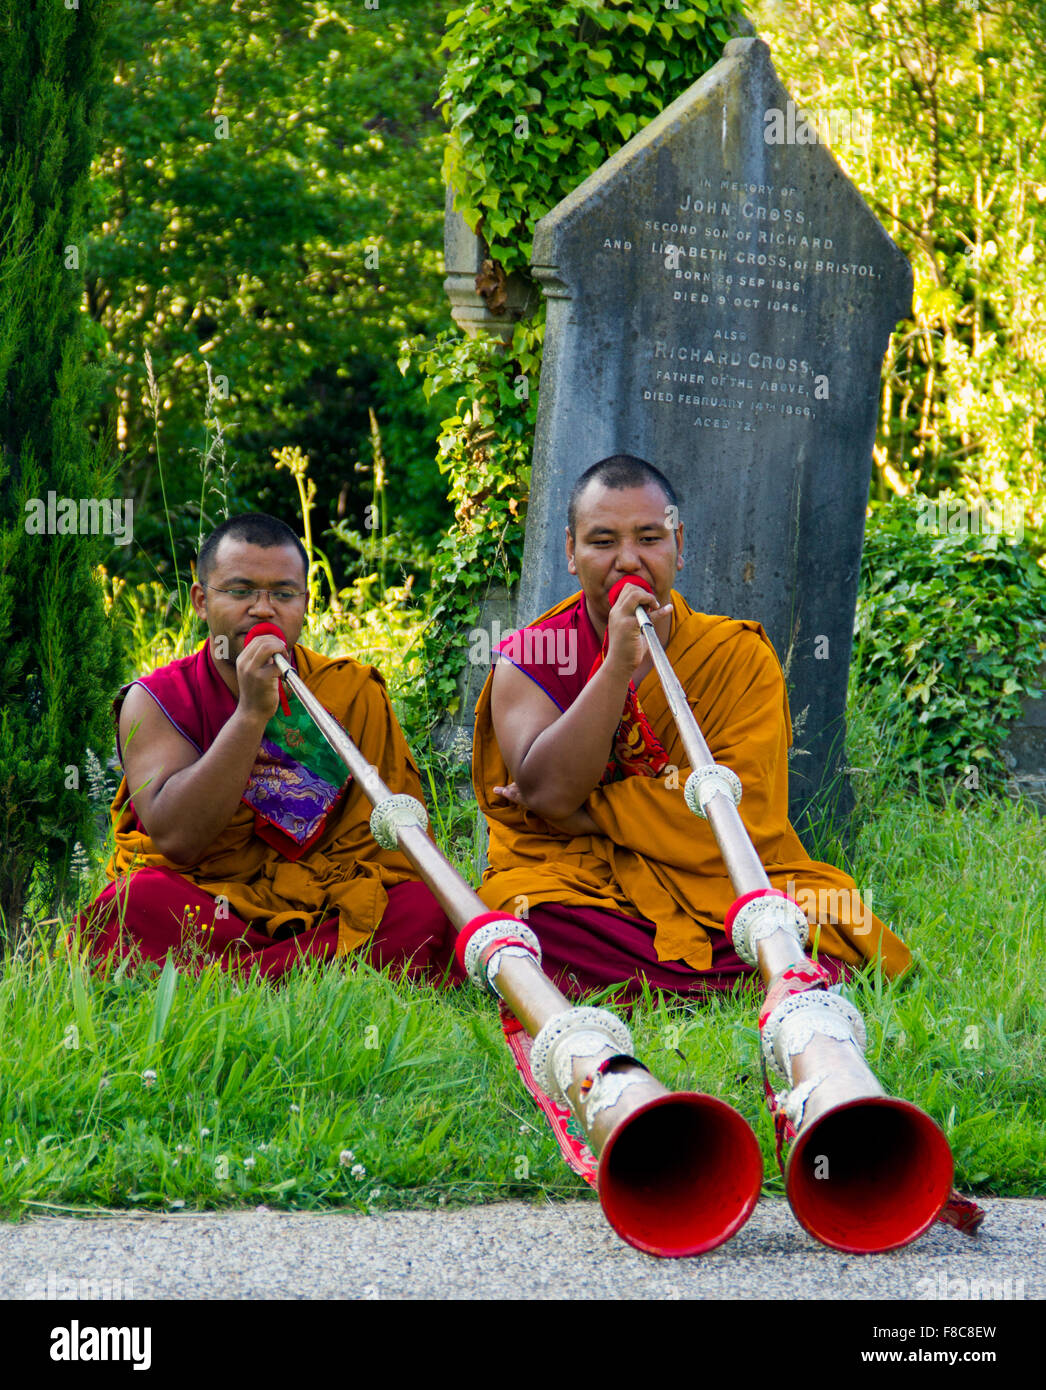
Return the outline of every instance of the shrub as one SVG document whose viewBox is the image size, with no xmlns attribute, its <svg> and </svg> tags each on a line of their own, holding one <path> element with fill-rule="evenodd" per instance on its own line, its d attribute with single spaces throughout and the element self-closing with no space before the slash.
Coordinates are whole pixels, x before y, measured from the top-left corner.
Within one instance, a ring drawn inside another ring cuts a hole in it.
<svg viewBox="0 0 1046 1390">
<path fill-rule="evenodd" d="M 857 677 L 863 686 L 880 685 L 884 712 L 900 731 L 897 766 L 902 773 L 962 780 L 972 790 L 1006 771 L 999 751 L 1012 721 L 1020 714 L 1023 695 L 1038 696 L 1034 678 L 1046 652 L 1046 575 L 1023 545 L 998 533 L 983 534 L 969 528 L 945 533 L 927 526 L 927 499 L 911 496 L 875 508 L 868 523 L 855 625 Z"/>
</svg>

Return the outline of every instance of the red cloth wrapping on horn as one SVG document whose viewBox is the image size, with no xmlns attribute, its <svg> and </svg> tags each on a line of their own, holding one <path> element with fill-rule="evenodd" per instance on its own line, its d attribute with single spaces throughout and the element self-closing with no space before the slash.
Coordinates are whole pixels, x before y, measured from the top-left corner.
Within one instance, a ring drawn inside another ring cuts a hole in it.
<svg viewBox="0 0 1046 1390">
<path fill-rule="evenodd" d="M 519 919 L 503 911 L 490 911 L 478 915 L 466 922 L 459 932 L 455 945 L 455 955 L 462 973 L 466 973 L 465 968 L 465 951 L 469 941 L 476 931 L 491 922 L 502 921 L 511 926 L 520 926 Z M 510 930 L 507 934 L 512 935 Z"/>
<path fill-rule="evenodd" d="M 275 635 L 289 648 L 285 634 L 278 625 L 270 622 L 261 622 L 252 627 L 246 634 L 244 644 L 245 648 L 258 635 Z M 282 681 L 278 677 L 278 687 L 282 713 L 286 716 L 290 716 L 290 708 L 287 701 Z"/>
<path fill-rule="evenodd" d="M 635 775 L 652 777 L 661 773 L 669 762 L 666 752 L 653 730 L 640 704 L 634 683 L 630 681 L 626 695 L 622 716 L 615 734 L 611 755 L 601 779 L 601 785 Z M 636 576 L 628 576 L 616 582 L 608 596 L 610 607 L 613 607 L 624 587 L 632 582 L 651 594 L 652 589 L 647 581 Z M 609 649 L 609 626 L 604 635 L 601 649 L 590 669 L 587 680 L 591 680 L 602 665 Z"/>
</svg>

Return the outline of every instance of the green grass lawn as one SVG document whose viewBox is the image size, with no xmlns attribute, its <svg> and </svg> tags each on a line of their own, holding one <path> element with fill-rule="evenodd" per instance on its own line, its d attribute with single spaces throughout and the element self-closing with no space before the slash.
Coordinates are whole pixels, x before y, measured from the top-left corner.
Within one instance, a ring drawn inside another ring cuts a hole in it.
<svg viewBox="0 0 1046 1390">
<path fill-rule="evenodd" d="M 523 1090 L 500 1035 L 495 1006 L 471 988 L 448 994 L 394 983 L 363 965 L 303 968 L 281 988 L 234 980 L 212 968 L 193 978 L 173 969 L 95 974 L 41 936 L 40 944 L 9 961 L 0 980 L 2 1071 L 0 1210 L 8 1218 L 49 1210 L 209 1208 L 261 1203 L 292 1210 L 344 1206 L 365 1210 L 526 1198 L 582 1196 L 589 1190 L 564 1167 L 544 1123 Z M 972 1193 L 1046 1195 L 1046 910 L 1042 821 L 1030 807 L 981 799 L 963 809 L 894 793 L 861 810 L 851 868 L 873 895 L 875 908 L 912 947 L 918 966 L 900 986 L 865 980 L 851 991 L 869 1026 L 868 1060 L 888 1090 L 920 1104 L 945 1128 L 955 1152 L 957 1185 Z M 782 1193 L 759 1076 L 755 994 L 686 1009 L 651 998 L 632 1017 L 637 1053 L 668 1087 L 706 1090 L 736 1105 L 757 1131 L 764 1153 L 768 1191 Z M 443 847 L 467 873 L 476 853 L 475 808 L 433 783 L 442 798 Z"/>
<path fill-rule="evenodd" d="M 495 1005 L 470 987 L 448 993 L 395 983 L 365 966 L 304 967 L 279 988 L 230 978 L 212 967 L 195 976 L 160 969 L 90 971 L 51 923 L 3 963 L 0 987 L 0 1213 L 8 1218 L 49 1210 L 209 1208 L 261 1203 L 295 1210 L 348 1206 L 363 1210 L 591 1194 L 563 1164 L 543 1120 L 522 1087 L 500 1033 Z M 864 979 L 850 990 L 869 1026 L 868 1060 L 887 1090 L 921 1105 L 945 1128 L 955 1152 L 957 1185 L 975 1194 L 1046 1195 L 1046 839 L 1041 818 L 1031 806 L 975 794 L 962 805 L 933 788 L 916 795 L 899 790 L 895 751 L 904 734 L 852 671 L 849 745 L 857 803 L 849 868 L 874 908 L 912 948 L 916 967 L 899 985 Z M 757 992 L 695 1007 L 647 998 L 631 1018 L 637 1053 L 667 1087 L 708 1091 L 738 1107 L 755 1129 L 763 1148 L 768 1191 L 783 1193 L 759 1076 Z M 432 753 L 422 763 L 434 833 L 451 862 L 474 884 L 485 836 L 463 765 Z M 387 655 L 406 643 L 401 616 L 378 635 L 395 696 L 417 683 L 415 667 Z M 373 660 L 374 631 L 312 638 Z M 101 856 L 83 881 L 84 902 L 105 886 Z M 143 636 L 134 669 L 156 665 L 153 643 Z M 836 845 L 814 850 L 840 863 Z"/>
</svg>

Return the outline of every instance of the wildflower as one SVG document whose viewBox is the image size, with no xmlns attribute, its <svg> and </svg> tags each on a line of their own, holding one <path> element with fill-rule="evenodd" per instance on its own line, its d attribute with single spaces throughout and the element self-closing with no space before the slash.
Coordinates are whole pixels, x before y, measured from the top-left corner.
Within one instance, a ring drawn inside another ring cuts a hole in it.
<svg viewBox="0 0 1046 1390">
<path fill-rule="evenodd" d="M 174 1209 L 180 1209 L 185 1207 L 185 1203 L 184 1199 L 175 1199 L 170 1202 L 170 1206 Z"/>
<path fill-rule="evenodd" d="M 250 1169 L 254 1167 L 256 1163 L 256 1159 L 252 1154 L 243 1160 L 243 1165 L 245 1169 Z"/>
<path fill-rule="evenodd" d="M 267 1152 L 269 1148 L 269 1144 L 264 1142 L 257 1146 L 259 1150 L 263 1152 Z"/>
<path fill-rule="evenodd" d="M 350 1170 L 351 1176 L 358 1180 L 360 1180 L 366 1176 L 366 1170 L 363 1164 L 356 1163 Z"/>
<path fill-rule="evenodd" d="M 200 1135 L 202 1139 L 211 1135 L 211 1130 L 208 1128 L 200 1128 Z"/>
<path fill-rule="evenodd" d="M 74 845 L 70 863 L 73 872 L 79 877 L 86 875 L 89 869 L 89 861 L 85 850 L 82 844 L 77 840 Z"/>
<path fill-rule="evenodd" d="M 155 1070 L 151 1069 L 147 1069 L 142 1074 L 143 1083 L 148 1087 L 154 1084 L 157 1078 L 157 1074 Z"/>
<path fill-rule="evenodd" d="M 355 1155 L 353 1151 L 349 1149 L 344 1149 L 339 1155 L 339 1164 L 343 1167 L 348 1167 L 355 1161 Z"/>
<path fill-rule="evenodd" d="M 88 748 L 85 755 L 86 771 L 89 788 L 89 798 L 94 806 L 99 807 L 112 801 L 114 793 L 110 786 L 108 777 L 93 749 Z"/>
<path fill-rule="evenodd" d="M 290 1106 L 290 1113 L 300 1113 L 300 1107 L 296 1104 L 292 1103 Z"/>
</svg>

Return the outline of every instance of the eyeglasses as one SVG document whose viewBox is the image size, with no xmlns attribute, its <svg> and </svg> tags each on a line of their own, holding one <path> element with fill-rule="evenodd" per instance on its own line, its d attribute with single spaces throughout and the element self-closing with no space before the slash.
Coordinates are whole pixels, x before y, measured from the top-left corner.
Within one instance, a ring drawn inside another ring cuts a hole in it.
<svg viewBox="0 0 1046 1390">
<path fill-rule="evenodd" d="M 238 587 L 231 589 L 224 589 L 204 584 L 203 588 L 229 596 L 238 602 L 248 601 L 252 604 L 257 601 L 260 595 L 264 593 L 268 599 L 276 603 L 289 603 L 307 596 L 307 591 L 270 590 L 259 588 Z"/>
</svg>

